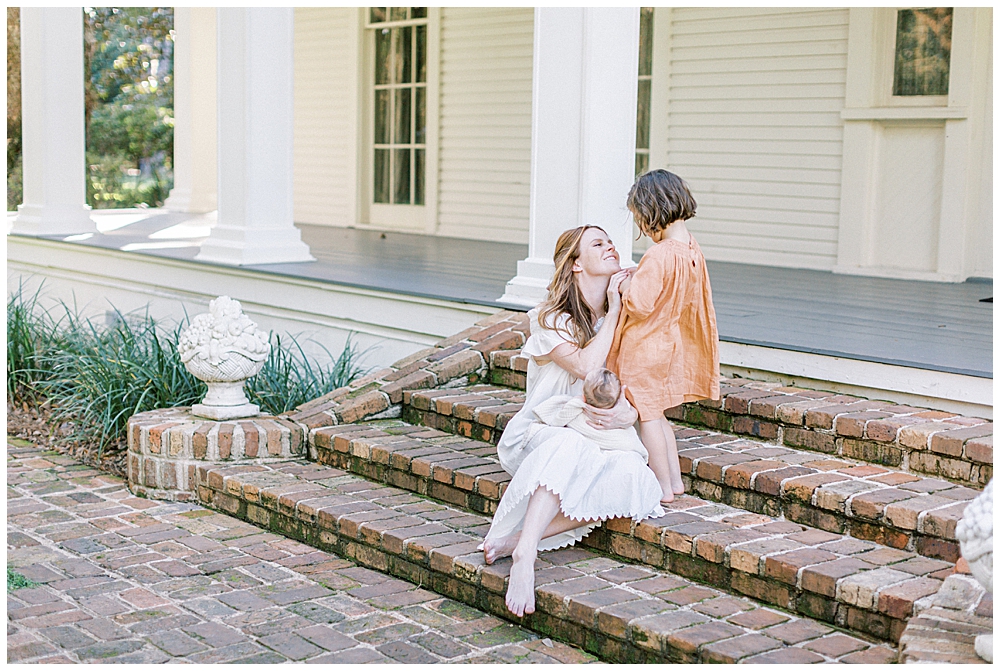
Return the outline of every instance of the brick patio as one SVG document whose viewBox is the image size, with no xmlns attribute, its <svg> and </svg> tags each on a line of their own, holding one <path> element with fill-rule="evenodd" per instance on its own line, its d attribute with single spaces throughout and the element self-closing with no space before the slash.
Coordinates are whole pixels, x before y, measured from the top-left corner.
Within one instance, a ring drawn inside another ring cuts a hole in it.
<svg viewBox="0 0 1000 671">
<path fill-rule="evenodd" d="M 19 663 L 88 662 L 142 663 L 191 662 L 439 663 L 444 662 L 493 663 L 588 663 L 594 656 L 406 582 L 194 504 L 151 501 L 132 496 L 122 481 L 61 455 L 8 439 L 8 565 L 38 585 L 8 592 L 7 661 Z"/>
</svg>

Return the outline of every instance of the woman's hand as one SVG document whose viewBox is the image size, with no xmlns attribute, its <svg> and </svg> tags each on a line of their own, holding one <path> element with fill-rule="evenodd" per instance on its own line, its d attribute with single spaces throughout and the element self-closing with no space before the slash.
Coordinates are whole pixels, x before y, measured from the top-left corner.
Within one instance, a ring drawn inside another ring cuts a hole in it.
<svg viewBox="0 0 1000 671">
<path fill-rule="evenodd" d="M 625 394 L 626 386 L 622 384 L 622 392 L 616 405 L 608 409 L 599 409 L 584 403 L 583 411 L 588 420 L 588 424 L 597 429 L 622 429 L 632 426 L 638 418 L 638 414 L 627 399 Z"/>
<path fill-rule="evenodd" d="M 617 313 L 621 307 L 621 284 L 628 279 L 630 275 L 629 270 L 622 270 L 611 276 L 607 291 L 608 305 L 608 313 Z"/>
</svg>

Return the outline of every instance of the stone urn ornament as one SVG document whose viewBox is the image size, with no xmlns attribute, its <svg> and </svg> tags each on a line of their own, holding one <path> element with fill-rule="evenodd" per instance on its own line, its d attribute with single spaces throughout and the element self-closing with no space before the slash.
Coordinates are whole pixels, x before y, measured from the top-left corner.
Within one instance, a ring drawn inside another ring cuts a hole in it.
<svg viewBox="0 0 1000 671">
<path fill-rule="evenodd" d="M 956 537 L 960 541 L 961 553 L 968 563 L 971 574 L 988 592 L 992 594 L 993 546 L 993 481 L 991 480 L 984 489 L 966 508 L 963 515 L 956 528 Z M 983 634 L 976 637 L 975 644 L 976 653 L 986 661 L 992 663 L 992 634 Z"/>
<path fill-rule="evenodd" d="M 257 416 L 260 410 L 258 405 L 250 403 L 243 389 L 245 381 L 259 372 L 271 351 L 268 335 L 258 330 L 257 325 L 243 313 L 239 302 L 226 296 L 220 296 L 209 303 L 209 312 L 194 317 L 179 339 L 178 350 L 182 362 L 190 373 L 207 384 L 208 390 L 202 402 L 192 406 L 191 414 L 215 420 L 224 420 Z"/>
</svg>

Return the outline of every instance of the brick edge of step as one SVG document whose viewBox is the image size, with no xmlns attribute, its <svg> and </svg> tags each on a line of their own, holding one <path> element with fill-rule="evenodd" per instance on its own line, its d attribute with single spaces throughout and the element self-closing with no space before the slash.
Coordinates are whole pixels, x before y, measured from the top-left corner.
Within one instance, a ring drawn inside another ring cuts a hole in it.
<svg viewBox="0 0 1000 671">
<path fill-rule="evenodd" d="M 584 540 L 584 544 L 621 559 L 638 562 L 760 600 L 765 603 L 885 640 L 897 640 L 917 601 L 937 591 L 943 577 L 954 564 L 851 539 L 754 514 L 737 515 L 723 523 L 698 516 L 691 505 L 719 508 L 706 501 L 690 500 L 676 503 L 668 517 L 635 523 L 627 519 L 610 520 Z M 377 426 L 361 424 L 316 430 L 309 448 L 314 461 L 481 514 L 492 514 L 510 476 L 494 461 L 469 455 L 494 452 L 489 444 L 459 439 L 431 428 L 398 426 L 380 430 Z"/>
<path fill-rule="evenodd" d="M 509 561 L 486 567 L 474 546 L 478 536 L 441 529 L 441 525 L 378 504 L 375 488 L 386 501 L 406 499 L 405 491 L 366 482 L 336 469 L 300 461 L 280 465 L 254 466 L 203 467 L 198 470 L 200 502 L 238 518 L 351 559 L 364 566 L 386 572 L 504 618 L 519 621 L 507 612 L 503 600 Z M 634 662 L 841 661 L 884 663 L 896 660 L 896 651 L 884 644 L 866 643 L 804 618 L 798 620 L 761 608 L 749 609 L 764 621 L 750 619 L 739 625 L 724 619 L 742 611 L 740 607 L 717 615 L 687 607 L 709 598 L 739 601 L 668 575 L 658 579 L 668 582 L 661 591 L 642 593 L 629 586 L 627 578 L 615 583 L 595 577 L 600 569 L 584 576 L 570 566 L 601 559 L 588 550 L 572 548 L 542 555 L 556 561 L 548 569 L 551 580 L 537 585 L 537 611 L 520 623 L 540 633 L 574 644 L 609 660 Z M 799 648 L 766 636 L 769 627 L 797 622 L 814 632 L 797 641 Z M 321 481 L 344 483 L 356 495 L 332 493 Z M 657 598 L 654 593 L 676 593 L 675 603 Z"/>
<path fill-rule="evenodd" d="M 723 451 L 719 440 L 714 447 L 681 440 L 678 444 L 686 488 L 704 498 L 774 517 L 782 517 L 832 533 L 845 534 L 898 549 L 913 549 L 921 555 L 954 563 L 960 554 L 954 528 L 976 490 L 915 476 L 901 476 L 885 469 L 841 462 L 839 472 L 833 469 L 839 462 L 816 460 L 822 467 L 812 467 Z M 374 433 L 368 441 L 362 436 L 349 440 L 344 434 L 355 430 L 350 425 L 312 429 L 308 439 L 315 458 L 324 449 L 366 459 L 375 447 L 373 461 L 381 463 L 394 473 L 378 476 L 396 478 L 401 487 L 415 476 L 433 479 L 425 492 L 436 490 L 435 496 L 467 506 L 479 512 L 493 513 L 509 477 L 502 473 L 482 478 L 483 488 L 460 472 L 461 465 L 431 464 L 430 456 L 417 458 L 412 466 L 406 458 L 391 461 Z M 401 418 L 413 424 L 476 440 L 466 429 L 469 422 L 459 417 L 406 408 Z M 453 404 L 446 410 L 461 413 L 461 405 Z M 460 492 L 452 492 L 446 487 L 454 481 Z M 747 444 L 742 449 L 756 449 L 764 446 Z M 363 467 L 356 463 L 355 472 L 365 474 Z M 487 502 L 474 501 L 481 495 Z M 415 491 L 416 484 L 405 486 Z"/>
<path fill-rule="evenodd" d="M 992 421 L 838 394 L 745 380 L 723 379 L 721 400 L 684 404 L 669 414 L 672 419 L 785 444 L 794 447 L 871 462 L 982 488 L 992 477 Z M 438 343 L 305 404 L 284 415 L 307 430 L 381 416 L 396 416 L 415 392 L 487 382 L 524 390 L 527 361 L 519 352 L 529 334 L 528 319 L 524 313 L 501 311 Z M 495 440 L 519 405 L 515 400 L 499 404 L 494 397 L 481 415 L 473 405 L 471 417 L 460 420 L 476 425 L 479 439 Z"/>
</svg>

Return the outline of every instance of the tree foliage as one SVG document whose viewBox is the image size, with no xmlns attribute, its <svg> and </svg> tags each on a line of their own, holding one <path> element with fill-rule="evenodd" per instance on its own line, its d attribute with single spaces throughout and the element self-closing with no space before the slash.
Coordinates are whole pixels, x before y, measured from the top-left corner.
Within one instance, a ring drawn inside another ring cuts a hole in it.
<svg viewBox="0 0 1000 671">
<path fill-rule="evenodd" d="M 172 184 L 173 142 L 173 8 L 92 7 L 84 11 L 85 49 L 85 110 L 87 124 L 88 174 L 88 200 L 93 207 L 125 207 L 141 203 L 161 205 Z"/>
<path fill-rule="evenodd" d="M 7 209 L 14 210 L 22 201 L 22 181 L 21 158 L 22 153 L 20 65 L 20 7 L 7 7 Z"/>
</svg>

